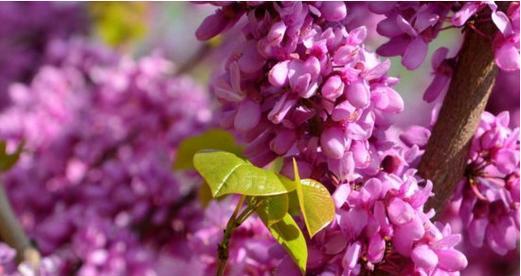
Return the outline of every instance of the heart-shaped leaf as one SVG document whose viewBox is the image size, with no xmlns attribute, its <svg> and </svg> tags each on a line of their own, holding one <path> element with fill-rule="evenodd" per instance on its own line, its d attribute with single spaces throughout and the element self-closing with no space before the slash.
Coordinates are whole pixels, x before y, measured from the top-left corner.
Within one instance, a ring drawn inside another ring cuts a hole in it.
<svg viewBox="0 0 521 276">
<path fill-rule="evenodd" d="M 187 169 L 193 169 L 193 156 L 199 151 L 206 149 L 220 150 L 233 153 L 239 156 L 243 156 L 243 149 L 235 142 L 235 138 L 228 132 L 221 129 L 211 129 L 201 134 L 185 139 L 180 144 L 177 151 L 174 165 L 174 169 L 180 170 Z"/>
<path fill-rule="evenodd" d="M 301 180 L 300 178 L 296 161 L 293 158 L 293 166 L 295 178 L 294 181 L 296 185 L 296 192 L 300 207 L 301 212 L 305 222 L 310 237 L 312 237 L 330 223 L 334 219 L 335 209 L 334 203 L 328 190 L 319 182 L 312 179 L 305 179 Z"/>
<path fill-rule="evenodd" d="M 256 209 L 256 212 L 268 226 L 279 221 L 285 216 L 288 211 L 288 204 L 289 202 L 287 194 L 282 194 L 278 195 L 266 197 L 262 197 L 262 201 L 261 206 Z"/>
<path fill-rule="evenodd" d="M 270 224 L 263 220 L 264 223 L 267 227 L 272 235 L 277 241 L 277 242 L 283 246 L 297 265 L 303 274 L 305 274 L 308 255 L 306 241 L 303 234 L 294 220 L 287 212 L 282 219 L 276 223 L 270 225 Z"/>
<path fill-rule="evenodd" d="M 229 152 L 217 151 L 204 151 L 194 154 L 194 165 L 196 169 L 208 183 L 214 197 L 218 197 L 227 194 L 238 194 L 250 196 L 267 196 L 287 193 L 295 189 L 295 183 L 287 178 L 272 171 L 259 168 Z"/>
</svg>

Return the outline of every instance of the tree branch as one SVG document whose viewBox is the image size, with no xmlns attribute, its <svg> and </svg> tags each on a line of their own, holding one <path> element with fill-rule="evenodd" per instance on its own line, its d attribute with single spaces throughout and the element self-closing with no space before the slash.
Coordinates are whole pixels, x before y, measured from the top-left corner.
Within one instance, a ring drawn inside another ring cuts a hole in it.
<svg viewBox="0 0 521 276">
<path fill-rule="evenodd" d="M 19 262 L 24 261 L 33 267 L 37 267 L 40 261 L 40 257 L 39 253 L 32 245 L 29 239 L 25 234 L 10 205 L 4 189 L 0 182 L 0 238 L 17 251 L 17 261 Z"/>
<path fill-rule="evenodd" d="M 181 65 L 179 67 L 176 71 L 175 75 L 180 75 L 185 74 L 189 72 L 193 69 L 201 62 L 206 58 L 209 53 L 211 48 L 212 48 L 210 44 L 209 43 L 205 43 L 200 46 L 200 48 Z"/>
<path fill-rule="evenodd" d="M 438 215 L 452 194 L 456 185 L 463 177 L 471 139 L 475 132 L 491 92 L 497 72 L 494 60 L 492 42 L 496 29 L 492 21 L 474 26 L 489 37 L 484 37 L 474 30 L 467 29 L 464 40 L 449 88 L 427 146 L 426 151 L 419 165 L 419 174 L 423 177 L 433 181 L 435 195 L 427 204 L 427 208 L 435 208 Z M 500 10 L 506 10 L 509 2 L 498 3 Z M 486 8 L 483 12 L 489 12 Z"/>
</svg>

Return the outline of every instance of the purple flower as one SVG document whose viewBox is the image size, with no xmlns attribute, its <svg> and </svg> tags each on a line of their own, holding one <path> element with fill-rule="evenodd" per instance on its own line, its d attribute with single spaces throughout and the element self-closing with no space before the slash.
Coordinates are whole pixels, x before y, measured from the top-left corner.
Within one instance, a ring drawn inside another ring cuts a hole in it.
<svg viewBox="0 0 521 276">
<path fill-rule="evenodd" d="M 377 29 L 379 34 L 390 38 L 389 41 L 378 48 L 377 53 L 384 56 L 389 56 L 402 55 L 402 63 L 408 70 L 413 70 L 419 67 L 423 62 L 427 54 L 428 45 L 437 35 L 441 28 L 443 21 L 450 9 L 450 4 L 446 3 L 410 3 L 396 3 L 390 4 L 387 8 L 382 10 L 376 5 L 369 6 L 373 12 L 384 14 L 386 18 L 378 24 Z"/>
<path fill-rule="evenodd" d="M 490 15 L 491 19 L 499 31 L 494 38 L 494 43 L 495 61 L 499 68 L 506 71 L 512 71 L 519 70 L 520 66 L 519 64 L 520 56 L 519 35 L 520 31 L 519 26 L 519 3 L 515 2 L 511 3 L 506 13 L 499 11 L 496 4 L 492 2 L 470 2 L 463 5 L 461 9 L 455 13 L 452 19 L 452 23 L 456 26 L 463 26 L 468 20 L 482 9 L 489 8 L 491 12 Z"/>
<path fill-rule="evenodd" d="M 312 239 L 309 246 L 310 256 L 308 267 L 309 273 L 324 273 L 328 271 L 335 274 L 358 275 L 377 270 L 393 274 L 408 275 L 420 274 L 427 275 L 459 272 L 467 266 L 467 258 L 454 247 L 461 242 L 461 235 L 453 234 L 450 226 L 431 222 L 432 211 L 424 213 L 423 206 L 432 193 L 432 183 L 427 182 L 423 189 L 413 170 L 407 170 L 401 176 L 381 172 L 375 177 L 357 180 L 339 186 L 333 195 L 337 209 L 336 219 L 326 230 L 319 233 Z"/>
<path fill-rule="evenodd" d="M 225 71 L 212 85 L 212 89 L 223 105 L 223 109 L 228 115 L 223 120 L 223 125 L 235 131 L 247 145 L 246 154 L 255 165 L 264 166 L 279 156 L 284 157 L 286 165 L 292 156 L 303 163 L 312 164 L 311 176 L 318 179 L 324 178 L 326 172 L 319 167 L 326 165 L 338 180 L 354 179 L 353 169 L 367 167 L 371 160 L 369 139 L 376 127 L 384 129 L 389 125 L 389 115 L 403 111 L 403 101 L 398 93 L 391 88 L 398 80 L 387 76 L 390 65 L 389 61 L 380 61 L 376 55 L 368 51 L 363 44 L 368 32 L 363 25 L 348 31 L 342 24 L 332 24 L 327 22 L 342 22 L 348 13 L 348 5 L 342 2 L 320 3 L 315 4 L 295 2 L 291 3 L 267 3 L 260 5 L 231 4 L 222 8 L 242 7 L 246 21 L 243 30 L 244 37 L 236 42 L 236 51 L 229 55 L 225 64 Z"/>
<path fill-rule="evenodd" d="M 45 54 L 49 42 L 55 39 L 65 39 L 77 35 L 84 35 L 88 29 L 88 14 L 84 5 L 76 3 L 64 5 L 57 3 L 16 3 L 12 2 L 0 4 L 0 64 L 2 64 L 0 71 L 0 108 L 4 109 L 9 103 L 8 88 L 14 82 L 28 82 L 40 66 L 48 62 Z M 59 23 L 55 18 L 60 18 Z"/>
<path fill-rule="evenodd" d="M 465 178 L 461 182 L 455 195 L 453 205 L 460 216 L 471 245 L 475 247 L 487 246 L 498 254 L 505 255 L 509 250 L 515 250 L 519 237 L 519 128 L 513 129 L 508 128 L 509 116 L 507 112 L 501 113 L 496 117 L 486 111 L 482 116 L 480 124 L 473 139 L 469 155 Z"/>
<path fill-rule="evenodd" d="M 423 99 L 427 102 L 432 102 L 437 99 L 440 94 L 447 88 L 449 83 L 452 76 L 453 68 L 453 59 L 448 59 L 447 57 L 449 49 L 442 47 L 435 51 L 432 57 L 432 65 L 434 77 L 432 81 L 426 90 Z"/>
<path fill-rule="evenodd" d="M 147 56 L 135 61 L 119 56 L 107 49 L 78 40 L 52 43 L 50 55 L 56 60 L 55 66 L 42 66 L 30 84 L 13 86 L 10 91 L 14 103 L 0 115 L 0 135 L 10 146 L 25 141 L 25 150 L 16 166 L 4 176 L 6 190 L 22 225 L 44 256 L 54 256 L 62 262 L 61 271 L 51 275 L 67 275 L 73 273 L 81 275 L 152 275 L 160 268 L 159 259 L 190 255 L 188 251 L 181 250 L 186 244 L 186 234 L 200 213 L 191 199 L 193 175 L 187 174 L 172 175 L 171 168 L 177 146 L 181 140 L 202 130 L 211 120 L 208 100 L 204 91 L 184 76 L 172 77 L 172 64 L 157 55 Z"/>
<path fill-rule="evenodd" d="M 495 61 L 499 68 L 506 71 L 514 71 L 520 69 L 520 39 L 519 41 L 520 33 L 519 22 L 520 14 L 518 2 L 513 2 L 509 7 L 506 15 L 500 11 L 494 12 L 492 18 L 498 28 L 499 32 L 494 39 Z"/>
</svg>

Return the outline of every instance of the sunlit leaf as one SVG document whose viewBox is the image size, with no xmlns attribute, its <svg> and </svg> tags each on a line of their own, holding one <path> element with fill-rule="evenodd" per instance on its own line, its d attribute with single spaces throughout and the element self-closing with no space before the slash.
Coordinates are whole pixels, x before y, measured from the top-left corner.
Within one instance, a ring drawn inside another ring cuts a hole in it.
<svg viewBox="0 0 521 276">
<path fill-rule="evenodd" d="M 280 195 L 259 198 L 263 201 L 261 206 L 256 209 L 256 213 L 266 222 L 266 224 L 270 225 L 279 221 L 285 216 L 288 211 L 288 194 L 282 194 Z"/>
<path fill-rule="evenodd" d="M 289 214 L 286 214 L 281 220 L 274 224 L 270 224 L 263 220 L 264 224 L 266 225 L 272 235 L 277 241 L 277 242 L 283 246 L 297 265 L 303 274 L 305 274 L 308 255 L 306 241 L 303 234 L 294 220 Z"/>
<path fill-rule="evenodd" d="M 288 207 L 288 213 L 289 213 L 294 216 L 302 214 L 301 213 L 300 208 L 299 201 L 296 190 L 295 190 L 288 194 L 288 202 L 289 200 Z"/>
<path fill-rule="evenodd" d="M 269 164 L 268 168 L 275 172 L 280 172 L 283 166 L 283 158 L 279 157 L 277 158 Z"/>
<path fill-rule="evenodd" d="M 182 141 L 179 146 L 176 155 L 176 159 L 174 165 L 174 169 L 192 169 L 193 165 L 192 161 L 195 154 L 196 153 L 201 150 L 206 149 L 220 150 L 232 153 L 239 156 L 243 156 L 243 149 L 235 141 L 234 137 L 228 132 L 221 129 L 211 129 L 199 135 L 190 137 Z"/>
<path fill-rule="evenodd" d="M 204 151 L 194 154 L 194 165 L 196 169 L 208 183 L 214 197 L 218 197 L 227 194 L 240 194 L 250 196 L 267 196 L 287 193 L 295 189 L 295 183 L 287 178 L 272 171 L 259 168 L 229 152 L 217 151 Z"/>
<path fill-rule="evenodd" d="M 293 166 L 295 178 L 296 191 L 302 215 L 304 219 L 310 237 L 312 237 L 330 223 L 334 219 L 335 209 L 333 200 L 327 189 L 319 182 L 312 179 L 305 179 L 301 180 L 300 178 L 296 161 L 293 158 Z"/>
</svg>

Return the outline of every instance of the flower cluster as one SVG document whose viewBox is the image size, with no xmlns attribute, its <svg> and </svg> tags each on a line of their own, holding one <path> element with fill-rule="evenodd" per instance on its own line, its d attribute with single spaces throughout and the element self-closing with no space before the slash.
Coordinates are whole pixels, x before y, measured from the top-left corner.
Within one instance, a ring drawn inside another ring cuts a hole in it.
<svg viewBox="0 0 521 276">
<path fill-rule="evenodd" d="M 490 17 L 499 31 L 493 39 L 495 58 L 496 63 L 500 69 L 507 71 L 520 70 L 520 32 L 519 19 L 520 17 L 519 2 L 512 2 L 505 13 L 499 10 L 496 4 L 492 2 L 469 2 L 464 4 L 459 11 L 455 13 L 452 19 L 452 23 L 456 26 L 461 26 L 467 22 L 471 17 L 476 15 L 480 10 L 488 8 L 490 9 Z"/>
<path fill-rule="evenodd" d="M 424 61 L 428 51 L 428 44 L 437 37 L 441 30 L 454 27 L 458 28 L 468 26 L 470 31 L 475 31 L 475 21 L 481 21 L 492 20 L 499 31 L 492 37 L 496 63 L 500 69 L 507 71 L 519 70 L 520 51 L 519 46 L 519 2 L 513 2 L 505 13 L 499 10 L 497 5 L 492 2 L 482 2 L 476 1 L 463 4 L 456 2 L 438 2 L 382 3 L 374 3 L 368 4 L 370 10 L 375 13 L 384 15 L 385 19 L 378 23 L 377 32 L 381 35 L 391 39 L 379 47 L 376 52 L 383 56 L 402 56 L 402 64 L 409 70 L 417 69 Z M 424 101 L 433 102 L 447 86 L 451 76 L 457 56 L 448 58 L 448 48 L 442 47 L 436 50 L 432 58 L 432 64 L 434 79 L 425 92 Z M 486 19 L 477 13 L 487 8 Z"/>
<path fill-rule="evenodd" d="M 425 59 L 429 42 L 436 38 L 441 29 L 444 22 L 450 19 L 451 25 L 455 27 L 462 27 L 466 24 L 472 25 L 475 19 L 484 20 L 488 18 L 475 18 L 480 11 L 488 8 L 490 11 L 488 15 L 499 31 L 494 38 L 494 48 L 497 66 L 506 71 L 519 70 L 519 2 L 513 2 L 505 13 L 499 10 L 495 3 L 474 1 L 463 4 L 455 2 L 421 3 L 392 3 L 388 4 L 376 3 L 368 5 L 374 13 L 385 14 L 386 18 L 378 24 L 378 33 L 391 39 L 390 41 L 380 47 L 377 52 L 384 56 L 402 55 L 402 65 L 409 69 L 416 69 Z"/>
<path fill-rule="evenodd" d="M 471 145 L 466 172 L 466 176 L 461 182 L 453 200 L 453 207 L 458 212 L 471 245 L 475 247 L 481 247 L 486 245 L 498 254 L 503 255 L 516 248 L 519 240 L 520 198 L 520 178 L 519 167 L 520 163 L 519 138 L 519 128 L 509 129 L 509 116 L 507 112 L 500 113 L 496 117 L 486 111 L 482 116 L 480 124 Z"/>
<path fill-rule="evenodd" d="M 153 55 L 134 61 L 80 41 L 54 43 L 49 54 L 59 65 L 42 67 L 29 85 L 18 84 L 9 89 L 13 104 L 0 115 L 0 136 L 8 141 L 10 147 L 23 141 L 25 150 L 17 164 L 4 178 L 9 198 L 25 229 L 44 255 L 58 255 L 64 262 L 65 274 L 76 272 L 80 275 L 106 274 L 111 275 L 152 275 L 152 265 L 163 247 L 171 246 L 175 239 L 183 237 L 189 219 L 177 216 L 184 214 L 189 217 L 188 211 L 180 211 L 181 206 L 190 209 L 194 179 L 185 174 L 173 175 L 171 169 L 176 146 L 182 139 L 201 130 L 210 120 L 207 98 L 203 91 L 186 77 L 172 76 L 172 65 L 164 59 Z M 66 55 L 57 55 L 65 50 Z"/>
<path fill-rule="evenodd" d="M 391 2 L 386 4 L 380 3 L 373 3 L 369 4 L 369 8 L 375 13 L 385 15 L 385 19 L 378 23 L 377 30 L 380 35 L 391 38 L 388 42 L 382 45 L 378 48 L 377 53 L 383 56 L 394 56 L 398 55 L 402 56 L 402 63 L 407 69 L 412 70 L 417 69 L 423 62 L 427 54 L 428 49 L 428 45 L 438 34 L 447 15 L 451 8 L 452 4 L 444 2 L 432 3 L 426 3 L 415 2 L 407 3 Z"/>
<path fill-rule="evenodd" d="M 287 157 L 296 157 L 302 177 L 314 178 L 332 186 L 337 209 L 335 222 L 310 241 L 307 269 L 312 273 L 325 273 L 357 275 L 367 271 L 382 271 L 398 274 L 421 274 L 428 275 L 459 272 L 467 266 L 467 260 L 463 254 L 454 248 L 461 240 L 460 235 L 452 233 L 451 227 L 431 222 L 433 211 L 424 213 L 424 204 L 431 195 L 432 183 L 418 181 L 413 169 L 431 132 L 423 127 L 413 128 L 393 139 L 388 137 L 389 115 L 400 112 L 403 108 L 403 102 L 399 94 L 391 88 L 398 80 L 387 75 L 390 65 L 389 61 L 381 61 L 363 45 L 367 30 L 363 26 L 348 30 L 345 26 L 348 4 L 341 2 L 322 3 L 234 3 L 225 5 L 203 23 L 197 34 L 199 38 L 207 39 L 236 24 L 242 24 L 243 40 L 237 40 L 237 49 L 226 61 L 224 74 L 215 79 L 211 87 L 223 105 L 222 125 L 233 130 L 247 143 L 246 154 L 253 163 L 262 167 L 277 157 L 286 157 L 281 172 L 291 177 L 292 171 Z M 427 35 L 438 29 L 441 24 L 425 22 L 425 26 L 417 26 L 416 35 L 400 33 L 411 45 L 410 53 L 405 55 L 407 64 L 418 63 L 418 40 L 433 39 Z M 426 17 L 449 12 L 450 5 L 441 10 L 434 4 L 429 8 L 419 8 Z M 278 268 L 286 274 L 299 271 L 286 256 Z M 389 8 L 378 13 L 388 15 L 401 9 L 398 5 L 382 5 Z M 265 271 L 256 266 L 253 271 Z M 203 28 L 212 24 L 215 29 Z M 440 54 L 440 63 L 445 58 Z M 204 231 L 206 237 L 212 236 Z"/>
<path fill-rule="evenodd" d="M 29 82 L 40 65 L 44 63 L 44 54 L 48 42 L 54 39 L 70 37 L 75 34 L 82 34 L 87 32 L 88 20 L 87 12 L 81 4 L 73 3 L 56 3 L 34 2 L 20 3 L 9 2 L 0 4 L 0 62 L 1 66 L 0 71 L 0 108 L 4 107 L 10 102 L 6 92 L 10 84 L 14 82 Z"/>
<path fill-rule="evenodd" d="M 423 208 L 426 201 L 431 195 L 432 182 L 421 182 L 416 179 L 414 170 L 406 170 L 401 177 L 397 175 L 383 172 L 376 176 L 365 180 L 339 186 L 333 196 L 337 208 L 335 221 L 324 231 L 320 233 L 311 241 L 310 256 L 308 267 L 311 271 L 329 272 L 335 275 L 358 275 L 370 271 L 379 271 L 397 275 L 434 275 L 458 272 L 466 267 L 467 261 L 464 255 L 453 247 L 461 241 L 461 235 L 453 234 L 450 225 L 443 226 L 429 221 L 435 212 L 424 213 Z"/>
<path fill-rule="evenodd" d="M 44 257 L 46 258 L 41 259 L 39 263 L 36 268 L 34 266 L 24 262 L 17 264 L 15 259 L 16 255 L 16 250 L 1 242 L 0 243 L 0 275 L 19 276 L 26 275 L 30 275 L 51 276 L 60 273 L 62 263 L 60 259 L 54 256 Z"/>
<path fill-rule="evenodd" d="M 213 82 L 212 89 L 223 104 L 223 126 L 235 130 L 247 144 L 246 154 L 255 165 L 264 166 L 279 156 L 292 156 L 297 158 L 303 177 L 324 178 L 324 173 L 333 173 L 338 180 L 353 179 L 355 168 L 364 168 L 370 164 L 369 140 L 376 128 L 385 128 L 389 123 L 389 115 L 400 112 L 403 108 L 403 101 L 399 94 L 391 88 L 398 80 L 386 75 L 390 65 L 389 60 L 381 61 L 364 47 L 366 28 L 362 26 L 348 31 L 340 22 L 346 18 L 347 8 L 343 2 L 306 3 L 294 3 L 232 4 L 227 5 L 205 20 L 198 31 L 198 38 L 209 38 L 238 20 L 244 13 L 243 39 L 237 39 L 236 49 L 227 59 L 225 73 Z M 218 30 L 204 28 L 210 24 L 223 27 Z M 289 167 L 288 157 L 284 163 Z"/>
</svg>

